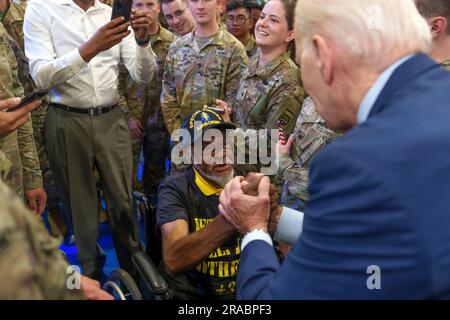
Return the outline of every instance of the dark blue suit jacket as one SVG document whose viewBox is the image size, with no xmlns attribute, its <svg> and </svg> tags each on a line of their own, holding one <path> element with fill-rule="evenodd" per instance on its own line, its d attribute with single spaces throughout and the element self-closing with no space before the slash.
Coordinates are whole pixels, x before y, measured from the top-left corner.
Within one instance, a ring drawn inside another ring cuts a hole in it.
<svg viewBox="0 0 450 320">
<path fill-rule="evenodd" d="M 315 158 L 310 173 L 310 199 L 305 214 L 303 232 L 280 268 L 272 248 L 263 241 L 253 241 L 243 250 L 238 274 L 238 299 L 401 299 L 450 298 L 450 74 L 421 53 L 407 61 L 395 71 L 377 100 L 366 123 L 356 127 L 327 147 Z M 367 284 L 369 277 L 368 266 L 379 265 L 381 290 L 369 290 Z"/>
</svg>

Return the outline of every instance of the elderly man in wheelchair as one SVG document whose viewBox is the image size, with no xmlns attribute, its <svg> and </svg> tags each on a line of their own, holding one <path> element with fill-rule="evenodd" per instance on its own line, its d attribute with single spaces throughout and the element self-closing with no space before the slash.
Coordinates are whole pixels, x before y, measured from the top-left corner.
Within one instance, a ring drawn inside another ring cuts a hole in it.
<svg viewBox="0 0 450 320">
<path fill-rule="evenodd" d="M 180 131 L 181 142 L 177 147 L 182 149 L 184 163 L 190 165 L 168 177 L 160 184 L 158 206 L 155 217 L 144 195 L 135 192 L 133 195 L 142 212 L 147 212 L 145 221 L 148 243 L 144 252 L 133 255 L 133 262 L 138 271 L 140 278 L 138 282 L 144 281 L 144 286 L 135 285 L 130 277 L 122 270 L 115 270 L 104 287 L 116 291 L 116 295 L 123 299 L 127 295 L 134 300 L 144 297 L 138 292 L 149 288 L 152 295 L 158 299 L 234 299 L 237 272 L 240 250 L 240 237 L 233 226 L 220 215 L 218 210 L 219 196 L 224 185 L 234 177 L 234 167 L 226 157 L 226 129 L 236 129 L 233 124 L 225 122 L 219 113 L 204 108 L 193 112 L 185 118 Z M 204 142 L 206 134 L 216 133 L 212 142 Z M 210 144 L 217 146 L 207 156 L 205 151 Z M 158 237 L 154 237 L 156 222 L 156 229 L 161 236 L 163 242 L 158 244 Z M 196 157 L 196 153 L 201 155 L 200 162 Z M 162 257 L 158 249 L 162 244 Z"/>
<path fill-rule="evenodd" d="M 217 300 L 235 300 L 236 277 L 239 263 L 241 237 L 234 226 L 227 222 L 219 212 L 219 195 L 223 188 L 234 176 L 239 174 L 230 160 L 234 134 L 235 127 L 232 123 L 226 122 L 218 112 L 210 109 L 201 109 L 190 113 L 184 120 L 180 132 L 181 143 L 176 146 L 183 155 L 183 163 L 189 163 L 187 167 L 172 174 L 162 181 L 159 190 L 158 206 L 155 213 L 145 196 L 138 192 L 134 192 L 135 203 L 145 220 L 147 242 L 145 252 L 139 252 L 133 255 L 132 260 L 139 276 L 138 286 L 130 276 L 121 270 L 115 270 L 104 287 L 116 293 L 116 297 L 123 299 L 169 299 L 196 300 L 200 299 Z M 252 192 L 252 179 L 257 187 L 260 176 L 253 175 L 249 177 L 248 192 Z M 277 195 L 273 186 L 271 201 L 277 203 Z"/>
<path fill-rule="evenodd" d="M 157 226 L 161 229 L 163 254 L 163 265 L 162 272 L 172 288 L 176 298 L 193 300 L 200 299 L 235 299 L 236 276 L 239 262 L 241 238 L 234 227 L 219 214 L 218 208 L 220 191 L 234 177 L 235 171 L 231 160 L 227 158 L 226 129 L 235 130 L 234 124 L 225 122 L 220 114 L 210 109 L 201 109 L 188 114 L 181 127 L 180 133 L 184 159 L 192 165 L 166 178 L 160 185 L 157 215 Z"/>
</svg>

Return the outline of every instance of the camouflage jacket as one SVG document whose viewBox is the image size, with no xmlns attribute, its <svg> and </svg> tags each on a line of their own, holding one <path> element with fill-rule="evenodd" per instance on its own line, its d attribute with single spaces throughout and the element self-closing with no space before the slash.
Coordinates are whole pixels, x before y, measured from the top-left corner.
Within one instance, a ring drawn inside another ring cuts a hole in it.
<svg viewBox="0 0 450 320">
<path fill-rule="evenodd" d="M 258 51 L 258 47 L 257 47 L 255 38 L 251 35 L 250 37 L 244 45 L 248 58 L 251 59 Z"/>
<path fill-rule="evenodd" d="M 218 32 L 200 49 L 195 38 L 195 30 L 174 41 L 170 47 L 166 62 L 162 85 L 161 106 L 166 126 L 170 133 L 179 128 L 182 120 L 190 111 L 200 108 L 209 103 L 215 103 L 215 99 L 228 100 L 235 96 L 241 74 L 248 62 L 244 46 L 221 26 Z"/>
<path fill-rule="evenodd" d="M 51 300 L 68 299 L 84 299 L 83 293 L 79 290 L 69 290 L 67 284 L 68 277 L 67 270 L 68 264 L 59 250 L 59 241 L 49 235 L 43 225 L 31 212 L 26 209 L 22 203 L 4 183 L 0 180 L 0 280 L 2 284 L 0 288 L 0 299 L 26 300 L 30 299 L 35 300 L 47 299 Z"/>
<path fill-rule="evenodd" d="M 36 147 L 33 136 L 31 118 L 27 123 L 14 132 L 7 136 L 0 139 L 0 150 L 2 150 L 11 162 L 12 166 L 9 178 L 6 182 L 22 196 L 23 188 L 28 189 L 32 189 L 42 187 L 42 179 Z M 24 91 L 19 79 L 18 73 L 20 69 L 11 46 L 9 37 L 2 23 L 0 23 L 0 99 L 3 100 L 16 96 L 18 97 L 23 96 Z"/>
<path fill-rule="evenodd" d="M 230 101 L 234 109 L 237 125 L 245 130 L 250 129 L 277 129 L 279 120 L 286 134 L 290 134 L 294 128 L 296 120 L 300 111 L 304 97 L 304 92 L 301 82 L 299 69 L 289 57 L 288 53 L 284 53 L 265 66 L 259 66 L 259 55 L 253 57 L 250 62 L 248 68 L 243 72 L 236 98 Z"/>
<path fill-rule="evenodd" d="M 28 94 L 37 88 L 30 74 L 29 69 L 29 65 L 28 60 L 23 51 L 20 47 L 18 43 L 13 37 L 9 36 L 8 40 L 17 62 L 18 68 L 18 74 L 19 80 L 22 85 L 24 90 L 24 94 Z"/>
<path fill-rule="evenodd" d="M 277 175 L 277 168 L 273 166 L 275 158 L 272 150 L 274 142 L 269 132 L 267 138 L 267 147 L 258 143 L 252 143 L 250 139 L 244 143 L 244 137 L 254 130 L 267 129 L 278 129 L 279 122 L 287 135 L 292 132 L 304 98 L 304 91 L 301 85 L 299 68 L 289 59 L 288 53 L 284 53 L 264 66 L 259 66 L 259 54 L 252 58 L 247 69 L 243 73 L 237 95 L 234 100 L 230 101 L 234 111 L 234 115 L 237 126 L 241 129 L 236 131 L 236 148 L 238 157 L 236 161 L 240 164 L 239 153 L 245 149 L 246 165 L 241 166 L 241 170 L 246 173 L 251 172 L 261 172 L 272 177 L 270 181 L 279 188 L 280 184 Z M 271 158 L 269 166 L 262 164 L 268 161 L 261 158 L 263 154 Z"/>
<path fill-rule="evenodd" d="M 166 29 L 160 26 L 159 31 L 157 34 L 151 37 L 151 46 L 153 51 L 157 57 L 158 72 L 154 74 L 151 83 L 147 85 L 138 84 L 128 75 L 126 82 L 126 87 L 125 94 L 129 110 L 128 115 L 129 117 L 133 117 L 140 120 L 145 129 L 153 127 L 164 128 L 165 126 L 160 106 L 161 106 L 160 99 L 162 88 L 162 78 L 164 70 L 164 66 L 169 47 L 172 42 L 176 37 Z"/>
<path fill-rule="evenodd" d="M 12 36 L 14 40 L 18 43 L 24 53 L 24 37 L 23 26 L 25 11 L 25 7 L 17 4 L 13 0 L 9 0 L 9 8 L 6 13 L 2 21 L 5 28 L 10 36 Z"/>
<path fill-rule="evenodd" d="M 13 97 L 19 97 L 23 96 L 24 92 L 22 85 L 19 80 L 18 74 L 19 72 L 19 67 L 10 43 L 10 38 L 6 30 L 0 21 L 0 66 L 1 70 L 0 75 L 0 99 L 7 99 Z"/>
<path fill-rule="evenodd" d="M 445 69 L 450 71 L 450 59 L 448 60 L 447 60 L 441 63 L 442 67 Z"/>
<path fill-rule="evenodd" d="M 0 150 L 0 179 L 1 181 L 5 181 L 6 180 L 9 173 L 10 172 L 11 164 L 10 162 L 4 153 Z"/>
<path fill-rule="evenodd" d="M 18 71 L 19 79 L 24 89 L 24 93 L 26 94 L 30 93 L 37 88 L 32 79 L 29 70 L 28 60 L 24 53 L 24 41 L 23 24 L 25 12 L 25 8 L 22 6 L 17 4 L 11 0 L 8 1 L 10 5 L 2 21 L 5 28 L 10 37 L 9 40 L 10 45 L 13 50 L 15 58 L 16 58 L 19 70 Z"/>
<path fill-rule="evenodd" d="M 312 160 L 319 150 L 334 140 L 338 135 L 330 129 L 328 127 L 325 121 L 317 112 L 313 102 L 310 97 L 307 97 L 304 102 L 293 133 L 295 137 L 295 141 L 293 145 L 292 158 L 288 155 L 281 155 L 280 160 L 279 173 L 284 183 L 283 197 L 289 198 L 300 198 L 304 205 L 308 199 L 309 171 Z M 282 198 L 282 203 L 287 200 Z"/>
</svg>

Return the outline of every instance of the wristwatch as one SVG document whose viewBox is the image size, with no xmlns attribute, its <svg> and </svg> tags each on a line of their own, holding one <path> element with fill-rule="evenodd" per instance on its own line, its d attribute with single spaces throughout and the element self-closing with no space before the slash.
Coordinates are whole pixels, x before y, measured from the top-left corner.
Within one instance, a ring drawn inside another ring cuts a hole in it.
<svg viewBox="0 0 450 320">
<path fill-rule="evenodd" d="M 135 39 L 137 45 L 142 46 L 147 45 L 150 41 L 150 37 L 149 37 L 145 40 L 140 40 L 136 38 Z"/>
</svg>

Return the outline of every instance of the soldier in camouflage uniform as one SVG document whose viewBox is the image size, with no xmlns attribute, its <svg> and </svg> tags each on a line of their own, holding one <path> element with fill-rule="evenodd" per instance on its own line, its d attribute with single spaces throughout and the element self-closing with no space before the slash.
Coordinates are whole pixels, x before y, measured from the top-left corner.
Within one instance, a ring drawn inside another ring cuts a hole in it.
<svg viewBox="0 0 450 320">
<path fill-rule="evenodd" d="M 22 201 L 14 193 L 2 180 L 9 175 L 10 164 L 5 155 L 0 150 L 0 284 L 0 299 L 42 300 L 80 299 L 114 299 L 109 294 L 100 289 L 100 284 L 83 276 L 79 277 L 80 285 L 77 289 L 74 272 L 68 269 L 69 265 L 59 249 L 59 241 L 50 237 L 45 229 L 23 205 Z M 73 285 L 73 289 L 68 286 Z"/>
<path fill-rule="evenodd" d="M 254 31 L 256 24 L 257 21 L 259 20 L 260 14 L 266 2 L 266 0 L 245 0 L 246 5 L 250 7 L 251 11 L 252 21 L 252 26 L 250 32 L 253 36 L 254 35 Z"/>
<path fill-rule="evenodd" d="M 219 7 L 219 1 L 203 2 L 203 15 L 198 15 L 197 2 L 189 2 L 189 6 L 197 25 L 197 29 L 174 41 L 169 50 L 166 61 L 161 99 L 161 107 L 167 129 L 171 133 L 175 130 L 180 128 L 181 120 L 191 111 L 202 107 L 206 104 L 215 103 L 217 99 L 230 99 L 235 96 L 240 76 L 248 61 L 244 46 L 223 28 L 219 27 L 216 18 Z"/>
<path fill-rule="evenodd" d="M 68 275 L 67 270 L 68 264 L 59 250 L 59 241 L 50 237 L 45 229 L 22 204 L 20 199 L 0 180 L 0 280 L 2 284 L 0 291 L 0 299 L 84 299 L 84 295 L 81 290 L 69 290 L 67 284 Z"/>
<path fill-rule="evenodd" d="M 152 49 L 157 56 L 158 72 L 154 74 L 153 78 L 150 84 L 146 85 L 141 85 L 136 82 L 128 75 L 126 82 L 125 96 L 128 107 L 128 115 L 130 130 L 134 139 L 133 150 L 134 166 L 135 170 L 134 175 L 136 177 L 141 144 L 142 141 L 145 162 L 144 163 L 143 185 L 146 193 L 149 196 L 156 192 L 160 181 L 164 178 L 165 166 L 165 160 L 169 158 L 169 134 L 165 126 L 160 105 L 160 99 L 162 87 L 162 79 L 165 61 L 170 45 L 175 38 L 173 34 L 159 24 L 157 19 L 160 11 L 160 4 L 158 0 L 135 0 L 133 5 L 136 9 L 145 10 L 152 19 L 150 40 Z"/>
<path fill-rule="evenodd" d="M 309 172 L 310 166 L 313 158 L 322 148 L 333 141 L 338 135 L 329 128 L 325 121 L 317 112 L 313 102 L 310 97 L 307 97 L 304 102 L 294 130 L 290 139 L 286 145 L 286 153 L 280 153 L 280 164 L 278 173 L 283 182 L 282 194 L 280 198 L 282 204 L 290 208 L 303 211 L 308 199 Z M 292 159 L 288 150 L 292 142 L 293 147 L 292 150 Z"/>
<path fill-rule="evenodd" d="M 248 57 L 251 58 L 258 52 L 258 50 L 254 36 L 250 32 L 253 23 L 251 14 L 251 10 L 247 3 L 241 0 L 234 0 L 232 1 L 228 1 L 226 5 L 226 11 L 225 18 L 227 30 L 240 41 L 244 46 Z"/>
<path fill-rule="evenodd" d="M 301 85 L 300 73 L 298 68 L 286 52 L 264 65 L 260 65 L 260 57 L 256 56 L 250 62 L 248 68 L 244 71 L 236 97 L 231 104 L 235 109 L 237 125 L 245 130 L 250 129 L 277 129 L 279 121 L 287 135 L 293 131 L 304 97 L 304 91 Z"/>
<path fill-rule="evenodd" d="M 44 188 L 47 195 L 47 203 L 48 219 L 51 233 L 56 236 L 63 235 L 67 232 L 67 227 L 60 209 L 60 201 L 57 195 L 56 188 L 47 155 L 45 146 L 44 123 L 45 117 L 47 110 L 47 104 L 44 102 L 43 104 L 31 112 L 34 139 L 36 144 L 43 181 Z M 24 42 L 23 23 L 26 3 L 22 5 L 18 5 L 14 1 L 9 0 L 9 8 L 6 12 L 3 21 L 4 26 L 8 33 L 14 40 L 10 39 L 10 43 L 19 66 L 19 79 L 23 86 L 25 95 L 30 93 L 37 88 L 29 73 L 28 60 L 24 53 Z"/>
<path fill-rule="evenodd" d="M 45 207 L 46 196 L 42 186 L 42 178 L 37 153 L 36 146 L 33 137 L 33 132 L 31 118 L 27 123 L 14 132 L 7 136 L 0 139 L 0 150 L 2 150 L 13 165 L 11 171 L 5 182 L 23 199 L 25 195 L 30 206 L 34 208 L 37 206 L 36 211 L 41 213 Z M 18 77 L 18 70 L 19 68 L 10 44 L 10 39 L 2 23 L 0 24 L 0 99 L 7 99 L 16 96 L 21 97 L 24 92 Z M 2 19 L 4 14 L 2 10 Z"/>
<path fill-rule="evenodd" d="M 9 8 L 4 14 L 3 23 L 5 28 L 10 36 L 12 36 L 16 42 L 20 45 L 21 50 L 24 52 L 24 40 L 23 23 L 25 12 L 25 5 L 20 5 L 16 3 L 12 0 L 8 0 Z"/>
<path fill-rule="evenodd" d="M 244 44 L 246 52 L 249 58 L 251 58 L 254 56 L 258 53 L 258 47 L 256 43 L 256 41 L 253 35 L 251 35 L 247 41 Z"/>
<path fill-rule="evenodd" d="M 195 26 L 195 21 L 192 14 L 188 8 L 187 0 L 161 0 L 161 4 L 162 12 L 164 19 L 169 30 L 174 33 L 177 37 L 182 36 L 194 30 Z M 165 26 L 161 22 L 161 25 Z"/>
</svg>

